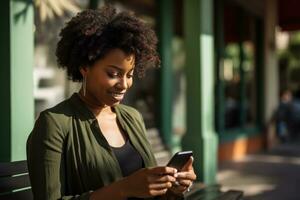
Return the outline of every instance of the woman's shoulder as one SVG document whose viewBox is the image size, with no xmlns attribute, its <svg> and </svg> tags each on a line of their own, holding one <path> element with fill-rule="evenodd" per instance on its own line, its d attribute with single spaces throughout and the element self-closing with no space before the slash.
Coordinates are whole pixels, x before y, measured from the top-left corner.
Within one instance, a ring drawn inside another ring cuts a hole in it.
<svg viewBox="0 0 300 200">
<path fill-rule="evenodd" d="M 74 114 L 74 112 L 71 105 L 70 104 L 69 99 L 67 99 L 50 108 L 46 109 L 40 113 L 39 119 L 40 118 L 42 118 L 49 123 L 54 123 L 62 127 L 69 122 L 69 121 Z"/>
<path fill-rule="evenodd" d="M 69 132 L 69 127 L 71 120 L 71 113 L 70 106 L 68 100 L 65 100 L 53 107 L 45 110 L 40 113 L 30 134 L 27 141 L 27 148 L 33 149 L 28 153 L 33 153 L 37 149 L 42 148 L 46 146 L 57 152 L 61 152 L 63 147 L 62 148 L 63 143 Z M 35 145 L 29 145 L 33 143 Z M 45 144 L 45 146 L 40 145 Z"/>
</svg>

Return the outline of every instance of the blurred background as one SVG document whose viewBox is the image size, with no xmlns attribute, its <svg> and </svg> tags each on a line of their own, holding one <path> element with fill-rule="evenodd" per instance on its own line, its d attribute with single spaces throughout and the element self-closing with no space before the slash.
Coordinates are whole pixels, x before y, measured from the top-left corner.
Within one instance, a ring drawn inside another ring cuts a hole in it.
<svg viewBox="0 0 300 200">
<path fill-rule="evenodd" d="M 300 131 L 300 11 L 300 1 L 293 0 L 116 0 L 8 0 L 1 2 L 0 37 L 1 42 L 0 51 L 1 60 L 0 75 L 1 97 L 0 162 L 26 160 L 25 147 L 27 137 L 33 127 L 34 121 L 42 110 L 53 106 L 79 90 L 82 84 L 69 81 L 65 72 L 57 67 L 55 55 L 56 44 L 59 39 L 59 32 L 66 22 L 78 12 L 88 8 L 96 9 L 106 4 L 112 4 L 119 10 L 130 10 L 153 27 L 159 37 L 159 50 L 162 62 L 161 68 L 147 71 L 145 78 L 141 79 L 134 77 L 134 86 L 128 93 L 123 103 L 134 107 L 140 111 L 144 118 L 150 140 L 159 164 L 164 165 L 175 152 L 181 150 L 193 150 L 195 155 L 195 168 L 199 181 L 208 184 L 220 183 L 224 188 L 243 190 L 249 199 L 299 199 L 300 163 L 299 135 Z"/>
</svg>

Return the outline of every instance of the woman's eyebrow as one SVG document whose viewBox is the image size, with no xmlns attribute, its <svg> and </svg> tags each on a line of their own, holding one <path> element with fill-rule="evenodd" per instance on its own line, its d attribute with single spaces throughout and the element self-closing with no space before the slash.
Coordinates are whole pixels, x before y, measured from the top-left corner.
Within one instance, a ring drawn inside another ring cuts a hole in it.
<svg viewBox="0 0 300 200">
<path fill-rule="evenodd" d="M 122 68 L 115 65 L 108 65 L 108 67 L 116 69 L 119 71 L 123 71 L 123 69 Z"/>
<path fill-rule="evenodd" d="M 107 66 L 115 69 L 119 71 L 124 71 L 121 67 L 114 65 L 109 65 Z M 129 72 L 133 70 L 134 68 L 133 66 L 129 71 Z"/>
</svg>

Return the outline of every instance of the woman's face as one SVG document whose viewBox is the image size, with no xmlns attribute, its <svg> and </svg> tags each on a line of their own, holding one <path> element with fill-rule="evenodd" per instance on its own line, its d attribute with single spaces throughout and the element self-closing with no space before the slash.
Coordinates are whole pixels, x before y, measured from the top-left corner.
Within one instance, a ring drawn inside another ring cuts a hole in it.
<svg viewBox="0 0 300 200">
<path fill-rule="evenodd" d="M 97 61 L 93 66 L 84 68 L 81 69 L 81 73 L 86 77 L 86 97 L 93 101 L 93 103 L 99 106 L 112 106 L 118 104 L 123 98 L 128 89 L 132 86 L 133 80 L 133 73 L 134 69 L 135 59 L 134 55 L 126 55 L 122 50 L 118 49 L 113 49 L 107 53 L 104 57 Z"/>
</svg>

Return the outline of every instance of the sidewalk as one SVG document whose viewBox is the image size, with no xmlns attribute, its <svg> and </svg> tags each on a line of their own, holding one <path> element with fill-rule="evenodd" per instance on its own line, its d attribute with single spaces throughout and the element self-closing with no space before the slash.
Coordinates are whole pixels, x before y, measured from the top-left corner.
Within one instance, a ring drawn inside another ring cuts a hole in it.
<svg viewBox="0 0 300 200">
<path fill-rule="evenodd" d="M 271 151 L 248 156 L 243 159 L 238 161 L 221 163 L 217 177 L 219 183 L 223 186 L 222 188 L 226 190 L 231 189 L 243 190 L 244 192 L 245 200 L 300 200 L 300 141 L 292 143 L 280 145 L 271 150 Z"/>
</svg>

